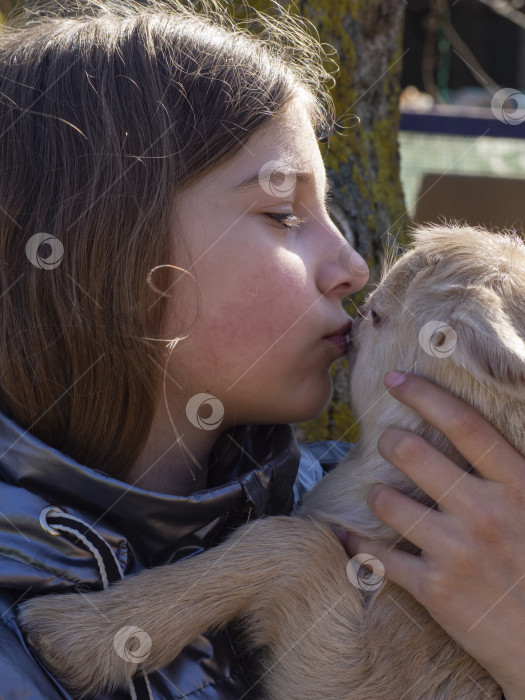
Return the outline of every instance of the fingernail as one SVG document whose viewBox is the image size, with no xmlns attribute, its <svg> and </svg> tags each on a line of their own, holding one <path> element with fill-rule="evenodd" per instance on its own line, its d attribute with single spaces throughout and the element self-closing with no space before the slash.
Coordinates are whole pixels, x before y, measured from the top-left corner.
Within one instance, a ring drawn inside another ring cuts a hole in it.
<svg viewBox="0 0 525 700">
<path fill-rule="evenodd" d="M 385 376 L 384 380 L 385 386 L 389 389 L 400 385 L 405 379 L 405 373 L 398 371 L 389 371 Z"/>
</svg>

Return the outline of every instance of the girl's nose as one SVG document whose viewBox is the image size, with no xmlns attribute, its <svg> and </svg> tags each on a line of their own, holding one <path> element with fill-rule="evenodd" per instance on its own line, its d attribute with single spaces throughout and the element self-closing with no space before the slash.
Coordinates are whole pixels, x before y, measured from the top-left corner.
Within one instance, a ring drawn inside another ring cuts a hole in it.
<svg viewBox="0 0 525 700">
<path fill-rule="evenodd" d="M 342 298 L 347 295 L 356 292 L 365 285 L 369 277 L 369 269 L 364 259 L 345 241 L 341 241 L 339 249 L 323 262 L 319 269 L 318 278 L 319 287 L 324 295 L 331 293 L 337 294 Z"/>
<path fill-rule="evenodd" d="M 346 241 L 339 254 L 339 261 L 343 270 L 347 270 L 352 280 L 351 285 L 356 288 L 352 291 L 360 290 L 366 283 L 369 277 L 369 269 L 367 263 L 357 251 L 352 248 Z"/>
</svg>

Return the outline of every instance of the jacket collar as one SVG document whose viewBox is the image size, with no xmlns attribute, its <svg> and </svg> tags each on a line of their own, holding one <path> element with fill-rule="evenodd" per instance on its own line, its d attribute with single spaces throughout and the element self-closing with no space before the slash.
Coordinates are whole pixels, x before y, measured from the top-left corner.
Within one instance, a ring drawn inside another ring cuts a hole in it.
<svg viewBox="0 0 525 700">
<path fill-rule="evenodd" d="M 211 455 L 208 488 L 185 497 L 162 494 L 144 490 L 114 479 L 102 472 L 83 466 L 66 455 L 42 442 L 0 412 L 0 482 L 38 496 L 38 505 L 54 505 L 88 514 L 92 525 L 105 524 L 125 538 L 142 564 L 148 566 L 166 563 L 176 555 L 176 542 L 191 537 L 194 544 L 205 541 L 209 544 L 225 529 L 227 515 L 236 514 L 245 519 L 249 511 L 255 515 L 289 513 L 293 504 L 293 486 L 299 465 L 300 453 L 291 427 L 287 425 L 261 426 L 240 426 L 222 435 L 217 442 Z M 23 531 L 24 518 L 38 517 L 38 513 L 21 513 L 21 520 L 13 526 Z M 10 508 L 11 520 L 18 511 Z"/>
</svg>

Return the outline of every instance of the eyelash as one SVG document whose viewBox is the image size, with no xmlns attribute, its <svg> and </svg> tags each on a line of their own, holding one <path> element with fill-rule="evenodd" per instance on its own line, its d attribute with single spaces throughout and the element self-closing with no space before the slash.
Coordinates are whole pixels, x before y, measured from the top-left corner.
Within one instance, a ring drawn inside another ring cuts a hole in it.
<svg viewBox="0 0 525 700">
<path fill-rule="evenodd" d="M 307 221 L 298 217 L 291 213 L 280 214 L 274 213 L 269 213 L 266 215 L 275 220 L 279 223 L 285 228 L 291 229 L 296 227 L 300 224 Z M 331 191 L 328 191 L 324 198 L 325 207 L 332 198 Z M 329 180 L 330 187 L 334 186 L 333 185 L 333 181 Z"/>
<path fill-rule="evenodd" d="M 268 213 L 267 215 L 278 222 L 285 228 L 292 228 L 296 227 L 300 224 L 307 221 L 298 217 L 291 213 L 280 214 L 274 213 Z"/>
</svg>

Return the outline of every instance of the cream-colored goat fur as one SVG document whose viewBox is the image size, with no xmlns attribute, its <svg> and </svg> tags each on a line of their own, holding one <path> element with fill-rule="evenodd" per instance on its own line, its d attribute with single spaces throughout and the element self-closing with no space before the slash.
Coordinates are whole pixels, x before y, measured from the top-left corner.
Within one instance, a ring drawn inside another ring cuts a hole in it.
<svg viewBox="0 0 525 700">
<path fill-rule="evenodd" d="M 394 265 L 364 305 L 365 318 L 354 323 L 352 362 L 353 410 L 360 419 L 361 439 L 350 457 L 329 474 L 304 498 L 303 511 L 295 517 L 266 517 L 243 526 L 220 545 L 197 556 L 131 577 L 105 591 L 88 594 L 89 602 L 76 594 L 38 598 L 25 603 L 19 617 L 31 643 L 48 665 L 78 693 L 85 695 L 124 684 L 138 667 L 122 659 L 114 650 L 114 636 L 124 626 L 143 628 L 152 639 L 151 653 L 139 668 L 147 672 L 168 663 L 201 632 L 241 619 L 247 646 L 263 647 L 261 655 L 266 670 L 260 690 L 263 700 L 477 700 L 500 697 L 500 691 L 484 669 L 456 645 L 408 593 L 389 581 L 367 595 L 346 576 L 348 557 L 327 523 L 344 525 L 369 537 L 398 544 L 399 535 L 377 520 L 366 506 L 366 495 L 374 482 L 388 483 L 424 503 L 432 503 L 410 480 L 380 457 L 375 446 L 380 435 L 388 426 L 400 426 L 421 434 L 463 467 L 467 466 L 449 442 L 408 407 L 394 400 L 383 388 L 383 375 L 390 369 L 408 370 L 427 377 L 474 405 L 520 452 L 524 453 L 525 311 L 525 247 L 518 239 L 471 228 L 428 227 L 414 233 L 414 247 Z M 421 328 L 433 320 L 451 328 L 457 339 L 453 352 L 439 355 L 444 337 L 438 330 L 423 349 L 419 336 Z M 404 539 L 399 546 L 418 552 L 410 542 Z"/>
</svg>

